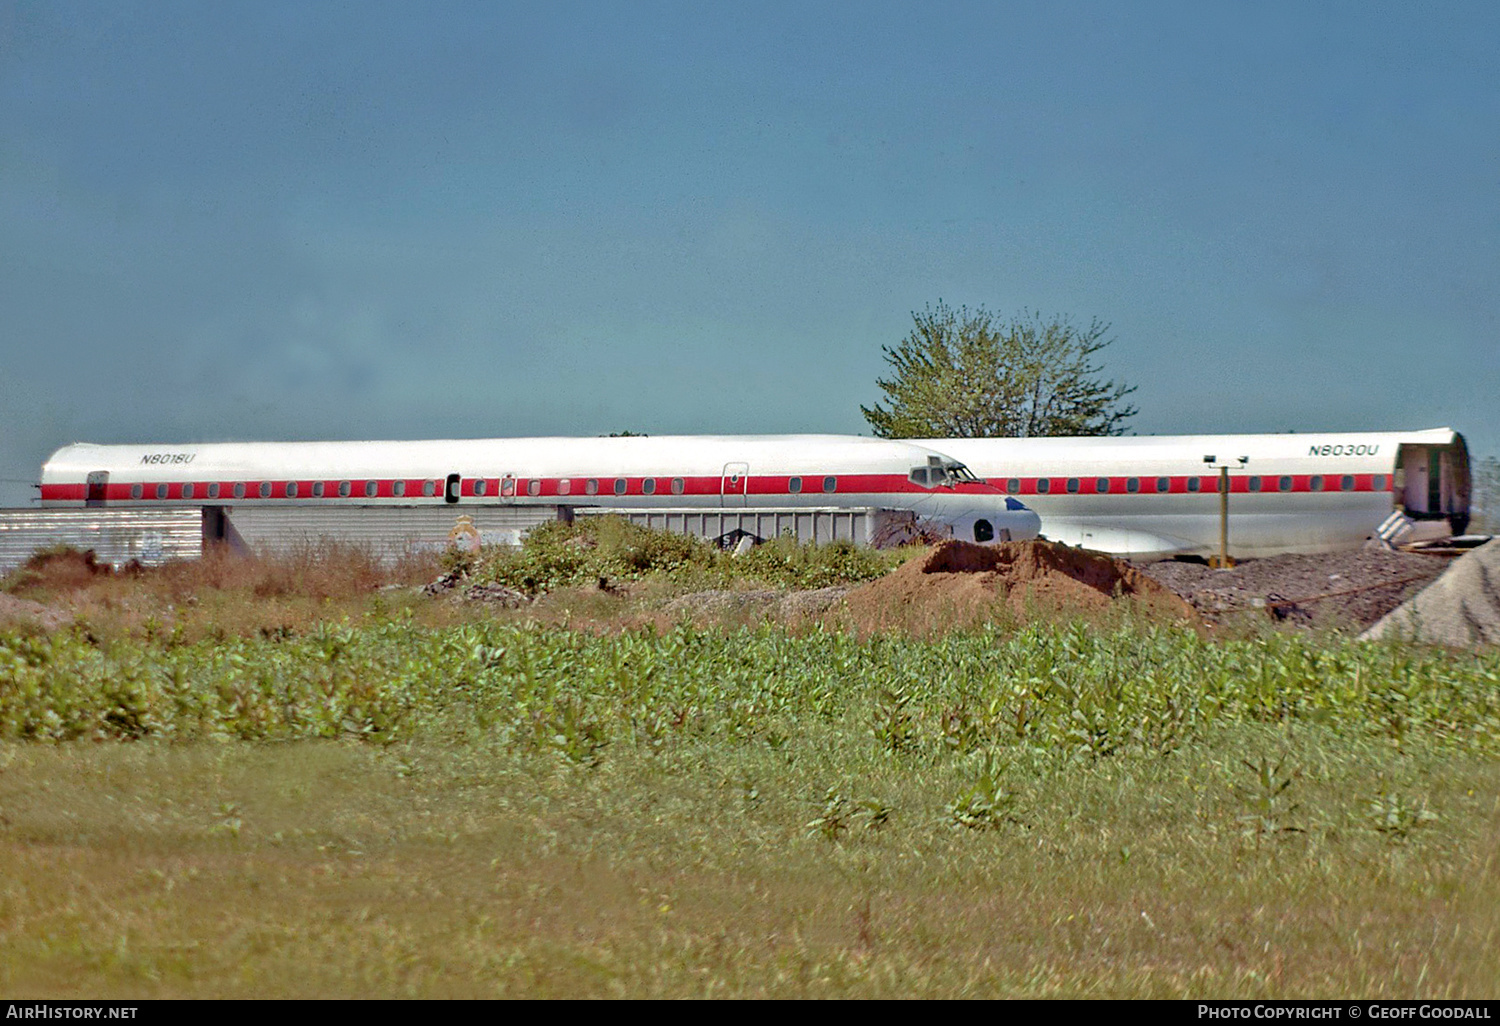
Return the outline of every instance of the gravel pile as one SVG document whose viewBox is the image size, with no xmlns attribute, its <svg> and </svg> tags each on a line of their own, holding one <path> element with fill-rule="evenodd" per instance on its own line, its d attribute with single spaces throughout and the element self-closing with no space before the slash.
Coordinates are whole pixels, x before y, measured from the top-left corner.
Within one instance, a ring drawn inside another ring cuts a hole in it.
<svg viewBox="0 0 1500 1026">
<path fill-rule="evenodd" d="M 1413 598 L 1383 618 L 1360 637 L 1374 639 L 1393 635 L 1459 647 L 1481 644 L 1500 645 L 1500 538 L 1471 551 L 1454 561 L 1438 579 Z"/>
<path fill-rule="evenodd" d="M 1289 555 L 1249 560 L 1227 570 L 1216 570 L 1197 562 L 1167 560 L 1144 565 L 1139 569 L 1190 602 L 1202 615 L 1213 620 L 1235 615 L 1263 615 L 1280 622 L 1303 626 L 1368 627 L 1423 589 L 1449 567 L 1449 559 L 1438 556 L 1371 548 L 1319 555 Z"/>
</svg>

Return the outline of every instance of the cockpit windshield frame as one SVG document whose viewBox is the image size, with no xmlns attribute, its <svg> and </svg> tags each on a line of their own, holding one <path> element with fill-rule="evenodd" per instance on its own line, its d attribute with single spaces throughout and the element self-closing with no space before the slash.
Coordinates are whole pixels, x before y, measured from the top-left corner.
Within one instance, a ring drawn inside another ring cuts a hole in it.
<svg viewBox="0 0 1500 1026">
<path fill-rule="evenodd" d="M 955 461 L 947 464 L 945 468 L 950 479 L 956 484 L 980 484 L 984 481 L 975 475 L 966 465 Z"/>
<path fill-rule="evenodd" d="M 925 488 L 954 487 L 960 484 L 971 484 L 982 483 L 981 479 L 976 476 L 963 464 L 955 461 L 939 462 L 934 458 L 927 464 L 913 467 L 909 474 L 909 480 L 913 483 Z"/>
</svg>

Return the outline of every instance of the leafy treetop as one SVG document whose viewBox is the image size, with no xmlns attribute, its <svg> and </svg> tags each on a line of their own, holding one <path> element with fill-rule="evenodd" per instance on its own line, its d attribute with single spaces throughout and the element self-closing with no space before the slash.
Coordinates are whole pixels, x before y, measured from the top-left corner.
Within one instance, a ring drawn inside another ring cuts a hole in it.
<svg viewBox="0 0 1500 1026">
<path fill-rule="evenodd" d="M 1094 357 L 1113 340 L 1105 337 L 1110 325 L 1094 320 L 1082 328 L 1059 316 L 1046 320 L 1030 312 L 1003 324 L 982 307 L 972 312 L 965 306 L 956 310 L 941 302 L 913 315 L 914 329 L 897 347 L 881 347 L 895 375 L 877 381 L 889 406 L 860 407 L 878 437 L 1018 437 L 1064 435 L 1118 435 L 1137 410 L 1123 401 L 1136 388 L 1102 380 Z"/>
</svg>

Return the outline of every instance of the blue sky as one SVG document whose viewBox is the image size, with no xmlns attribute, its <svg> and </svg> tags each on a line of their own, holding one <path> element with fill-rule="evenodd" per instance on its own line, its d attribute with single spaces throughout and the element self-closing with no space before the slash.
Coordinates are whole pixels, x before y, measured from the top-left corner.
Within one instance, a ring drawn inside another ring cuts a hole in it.
<svg viewBox="0 0 1500 1026">
<path fill-rule="evenodd" d="M 858 406 L 877 400 L 883 346 L 905 336 L 912 312 L 937 301 L 1111 322 L 1106 372 L 1138 386 L 1139 433 L 1457 427 L 1480 453 L 1500 452 L 1500 8 L 1493 4 L 623 3 L 0 3 L 0 505 L 24 504 L 45 454 L 70 441 L 469 437 L 610 432 L 866 432 Z"/>
</svg>

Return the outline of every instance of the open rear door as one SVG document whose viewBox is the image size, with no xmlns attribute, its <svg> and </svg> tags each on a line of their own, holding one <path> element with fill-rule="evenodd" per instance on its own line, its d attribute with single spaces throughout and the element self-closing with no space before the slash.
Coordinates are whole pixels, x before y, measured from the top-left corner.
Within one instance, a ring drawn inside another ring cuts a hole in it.
<svg viewBox="0 0 1500 1026">
<path fill-rule="evenodd" d="M 1462 436 L 1455 433 L 1449 444 L 1404 444 L 1399 447 L 1396 463 L 1395 497 L 1405 514 L 1416 522 L 1446 520 L 1453 535 L 1462 534 L 1467 529 L 1470 512 L 1471 481 L 1467 447 Z"/>
<path fill-rule="evenodd" d="M 88 474 L 86 478 L 86 492 L 85 507 L 102 507 L 106 505 L 109 471 L 96 471 Z"/>
</svg>

